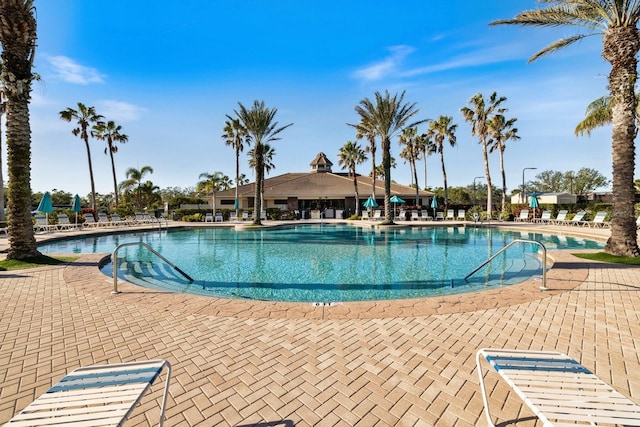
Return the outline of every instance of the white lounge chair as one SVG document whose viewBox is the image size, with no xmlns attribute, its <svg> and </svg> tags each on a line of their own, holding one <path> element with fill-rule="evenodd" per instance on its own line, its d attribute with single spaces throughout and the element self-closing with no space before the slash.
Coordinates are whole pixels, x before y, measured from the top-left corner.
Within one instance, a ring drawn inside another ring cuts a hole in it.
<svg viewBox="0 0 640 427">
<path fill-rule="evenodd" d="M 87 228 L 90 227 L 98 227 L 98 223 L 95 220 L 92 213 L 88 213 L 84 215 L 85 220 L 83 226 Z"/>
<path fill-rule="evenodd" d="M 445 218 L 447 220 L 455 220 L 455 213 L 454 209 L 448 209 L 447 212 L 447 214 Z"/>
<path fill-rule="evenodd" d="M 76 224 L 70 222 L 68 215 L 64 214 L 59 214 L 58 217 L 58 229 L 63 230 L 69 230 L 77 228 Z"/>
<path fill-rule="evenodd" d="M 125 219 L 126 220 L 121 219 L 118 214 L 113 213 L 112 215 L 111 213 L 111 222 L 113 225 L 120 226 L 120 225 L 125 226 L 131 225 L 130 221 Z"/>
<path fill-rule="evenodd" d="M 211 212 L 207 212 L 205 215 L 204 223 L 205 222 L 214 222 L 213 214 Z"/>
<path fill-rule="evenodd" d="M 378 209 L 374 211 L 374 214 L 372 218 L 374 220 L 381 220 L 383 219 L 382 212 L 380 209 Z"/>
<path fill-rule="evenodd" d="M 534 222 L 543 223 L 547 223 L 551 221 L 551 211 L 545 210 L 544 210 L 541 215 L 540 218 L 536 218 L 535 217 Z"/>
<path fill-rule="evenodd" d="M 403 209 L 402 208 L 399 212 L 399 213 L 395 219 L 401 221 L 407 220 L 406 219 L 406 211 Z"/>
<path fill-rule="evenodd" d="M 428 210 L 424 209 L 422 209 L 421 212 L 421 217 L 420 217 L 422 221 L 432 221 L 433 219 L 429 214 Z"/>
<path fill-rule="evenodd" d="M 231 211 L 229 215 L 229 221 L 237 221 L 238 219 L 237 212 L 235 211 Z"/>
<path fill-rule="evenodd" d="M 436 221 L 440 220 L 444 220 L 445 219 L 444 217 L 444 213 L 442 212 L 437 212 L 436 215 L 435 219 Z"/>
<path fill-rule="evenodd" d="M 420 219 L 418 210 L 412 210 L 411 213 L 411 219 L 412 221 L 416 221 Z"/>
<path fill-rule="evenodd" d="M 34 232 L 43 231 L 43 232 L 54 231 L 58 229 L 57 225 L 48 224 L 48 218 L 44 215 L 36 215 L 35 218 L 36 223 L 34 226 Z"/>
<path fill-rule="evenodd" d="M 459 209 L 457 213 L 457 219 L 460 220 L 465 221 L 466 219 L 466 213 L 465 209 Z"/>
<path fill-rule="evenodd" d="M 40 426 L 51 425 L 121 426 L 162 371 L 166 368 L 164 392 L 160 411 L 159 426 L 163 425 L 171 372 L 171 364 L 165 360 L 150 360 L 150 361 L 103 365 L 94 365 L 74 370 L 11 419 L 5 426 Z"/>
<path fill-rule="evenodd" d="M 640 406 L 615 390 L 582 365 L 565 354 L 553 351 L 541 351 L 490 349 L 482 349 L 477 352 L 476 361 L 486 418 L 489 426 L 495 426 L 490 415 L 488 397 L 484 382 L 485 378 L 480 364 L 483 359 L 488 362 L 542 422 L 544 426 L 584 424 L 591 425 L 640 425 Z"/>
<path fill-rule="evenodd" d="M 606 222 L 605 220 L 607 216 L 607 212 L 598 212 L 594 217 L 592 221 L 589 221 L 585 223 L 590 227 L 599 228 L 605 228 L 610 226 L 609 222 Z"/>
<path fill-rule="evenodd" d="M 249 219 L 248 212 L 249 211 L 243 211 L 242 214 L 242 220 L 244 221 Z"/>
<path fill-rule="evenodd" d="M 219 212 L 217 212 L 215 216 L 215 222 L 223 222 L 223 214 Z"/>
<path fill-rule="evenodd" d="M 578 226 L 582 226 L 586 225 L 586 221 L 583 220 L 584 216 L 586 215 L 586 211 L 580 211 L 575 214 L 575 215 L 571 220 L 565 221 L 565 224 Z"/>
<path fill-rule="evenodd" d="M 564 223 L 565 221 L 566 223 L 566 217 L 568 213 L 568 211 L 566 210 L 562 210 L 560 211 L 559 211 L 557 216 L 556 219 L 552 220 L 552 223 L 556 225 L 559 225 Z"/>
<path fill-rule="evenodd" d="M 529 210 L 525 209 L 522 209 L 520 212 L 519 216 L 514 219 L 514 221 L 518 222 L 522 222 L 529 221 Z"/>
<path fill-rule="evenodd" d="M 109 219 L 106 213 L 99 213 L 98 216 L 98 223 L 97 221 L 98 226 L 108 227 L 113 225 Z"/>
</svg>

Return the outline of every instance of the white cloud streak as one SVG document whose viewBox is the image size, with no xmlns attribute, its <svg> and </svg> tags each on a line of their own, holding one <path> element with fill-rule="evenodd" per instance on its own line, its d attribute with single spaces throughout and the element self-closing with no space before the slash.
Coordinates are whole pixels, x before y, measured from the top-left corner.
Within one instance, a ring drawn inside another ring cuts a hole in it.
<svg viewBox="0 0 640 427">
<path fill-rule="evenodd" d="M 402 64 L 405 58 L 415 50 L 413 47 L 405 45 L 391 46 L 389 50 L 391 53 L 388 57 L 378 62 L 357 70 L 353 73 L 354 77 L 366 81 L 374 81 L 382 79 L 398 71 L 398 69 Z"/>
<path fill-rule="evenodd" d="M 82 85 L 88 85 L 92 83 L 104 83 L 105 76 L 98 71 L 97 69 L 80 65 L 70 58 L 63 56 L 46 56 L 47 61 L 51 64 L 53 72 L 55 77 L 65 82 Z"/>
<path fill-rule="evenodd" d="M 125 122 L 138 121 L 146 110 L 145 109 L 129 103 L 115 100 L 101 100 L 96 102 L 96 111 L 108 120 L 120 121 Z"/>
</svg>

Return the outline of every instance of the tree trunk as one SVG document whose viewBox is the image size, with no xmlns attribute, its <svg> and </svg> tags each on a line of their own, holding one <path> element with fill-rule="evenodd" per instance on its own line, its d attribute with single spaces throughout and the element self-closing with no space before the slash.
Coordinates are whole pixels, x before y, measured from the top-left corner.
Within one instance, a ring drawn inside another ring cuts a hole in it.
<svg viewBox="0 0 640 427">
<path fill-rule="evenodd" d="M 636 56 L 640 48 L 640 39 L 638 31 L 635 27 L 610 27 L 604 34 L 603 58 L 613 65 L 609 77 L 609 87 L 611 92 L 613 180 L 612 188 L 613 198 L 613 212 L 610 226 L 611 233 L 604 250 L 612 255 L 634 257 L 640 256 L 637 240 L 636 222 L 634 209 L 635 195 L 634 175 L 635 167 L 635 150 L 634 141 L 636 134 L 635 118 L 636 100 L 634 90 L 637 77 L 637 61 Z"/>
<path fill-rule="evenodd" d="M 261 225 L 260 213 L 262 208 L 261 204 L 262 194 L 262 182 L 264 178 L 264 160 L 262 150 L 263 149 L 262 144 L 257 140 L 254 147 L 255 159 L 255 172 L 256 176 L 255 189 L 254 210 L 253 225 Z"/>
<path fill-rule="evenodd" d="M 485 175 L 487 183 L 487 219 L 491 219 L 492 203 L 492 187 L 490 173 L 489 168 L 489 164 L 486 138 L 483 138 L 481 142 L 483 154 L 485 170 Z"/>
<path fill-rule="evenodd" d="M 373 177 L 372 186 L 372 196 L 375 201 L 376 195 L 376 167 L 375 160 L 376 148 L 375 139 L 372 137 L 370 141 L 370 148 L 372 160 L 372 179 Z"/>
<path fill-rule="evenodd" d="M 417 175 L 417 166 L 415 160 L 415 158 L 412 158 L 411 163 L 412 166 L 415 183 L 416 189 L 416 206 L 419 205 L 419 187 Z"/>
<path fill-rule="evenodd" d="M 97 213 L 96 204 L 95 185 L 94 178 L 90 149 L 88 138 L 83 141 L 85 142 L 88 159 L 88 163 L 90 176 L 91 191 L 92 205 L 92 209 L 95 215 L 96 211 Z"/>
<path fill-rule="evenodd" d="M 384 183 L 384 200 L 385 222 L 388 223 L 392 222 L 391 215 L 390 197 L 391 177 L 391 162 L 390 145 L 390 141 L 386 136 L 382 141 L 383 157 Z"/>
<path fill-rule="evenodd" d="M 240 150 L 239 145 L 240 144 L 236 143 L 235 152 L 236 150 L 236 174 L 235 185 L 236 183 L 235 193 L 234 208 L 236 208 L 236 215 L 237 219 L 240 215 L 239 210 L 239 175 L 239 160 Z"/>
<path fill-rule="evenodd" d="M 444 188 L 444 209 L 446 210 L 448 207 L 448 192 L 447 179 L 445 167 L 444 158 L 442 147 L 442 145 L 441 144 L 440 156 L 442 169 Z"/>
<path fill-rule="evenodd" d="M 0 221 L 5 221 L 5 217 L 4 210 L 5 206 L 4 201 L 4 184 L 3 180 L 2 161 L 2 153 L 1 132 L 0 134 Z M 3 100 L 2 96 L 2 92 L 0 92 L 0 110 L 2 109 L 2 104 Z M 0 111 L 0 119 L 4 112 Z M 1 128 L 1 119 L 0 122 L 0 130 Z"/>
<path fill-rule="evenodd" d="M 110 143 L 108 148 L 109 150 L 111 163 L 114 188 L 115 204 L 117 208 L 119 204 L 119 199 L 117 183 L 115 164 L 114 159 L 113 152 L 111 149 L 111 145 Z"/>
<path fill-rule="evenodd" d="M 351 172 L 353 174 L 353 178 L 355 194 L 355 205 L 356 203 L 355 210 L 355 214 L 359 216 L 359 196 L 356 171 L 354 166 Z"/>
<path fill-rule="evenodd" d="M 504 151 L 505 147 L 503 145 L 499 147 L 499 155 L 501 172 L 502 182 L 502 194 L 501 207 L 502 217 L 505 218 L 506 202 L 506 190 L 507 192 L 506 184 L 506 178 L 504 166 Z"/>
</svg>

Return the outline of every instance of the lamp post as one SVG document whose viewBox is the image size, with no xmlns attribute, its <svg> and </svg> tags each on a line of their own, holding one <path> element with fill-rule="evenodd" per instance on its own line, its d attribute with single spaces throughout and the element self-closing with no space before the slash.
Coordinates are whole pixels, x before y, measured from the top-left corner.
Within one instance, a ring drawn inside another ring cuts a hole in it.
<svg viewBox="0 0 640 427">
<path fill-rule="evenodd" d="M 521 199 L 521 203 L 524 204 L 525 202 L 525 171 L 528 170 L 533 170 L 538 169 L 535 167 L 527 167 L 523 169 L 522 174 L 522 186 Z"/>
<path fill-rule="evenodd" d="M 481 176 L 476 176 L 478 177 L 474 177 L 473 182 L 474 201 L 474 208 L 477 204 L 476 189 L 476 180 L 478 179 L 482 179 L 485 177 Z"/>
</svg>

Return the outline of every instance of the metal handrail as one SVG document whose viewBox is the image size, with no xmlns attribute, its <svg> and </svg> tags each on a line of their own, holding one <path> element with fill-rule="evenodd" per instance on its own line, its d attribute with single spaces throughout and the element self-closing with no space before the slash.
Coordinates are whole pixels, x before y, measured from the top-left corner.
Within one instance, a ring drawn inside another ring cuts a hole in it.
<svg viewBox="0 0 640 427">
<path fill-rule="evenodd" d="M 115 294 L 121 293 L 119 292 L 117 286 L 117 253 L 120 248 L 127 246 L 143 246 L 182 275 L 190 282 L 195 281 L 190 276 L 159 253 L 146 243 L 142 242 L 129 242 L 118 245 L 113 251 L 111 257 L 112 261 L 113 291 L 110 293 Z"/>
<path fill-rule="evenodd" d="M 542 248 L 543 255 L 542 258 L 542 281 L 543 285 L 539 288 L 542 290 L 547 290 L 546 285 L 546 268 L 547 252 L 546 248 L 542 243 L 535 240 L 519 239 L 515 239 L 506 245 L 489 258 L 476 268 L 464 278 L 465 281 L 474 274 L 489 263 L 499 255 L 513 245 L 517 243 L 529 243 L 536 244 Z"/>
</svg>

